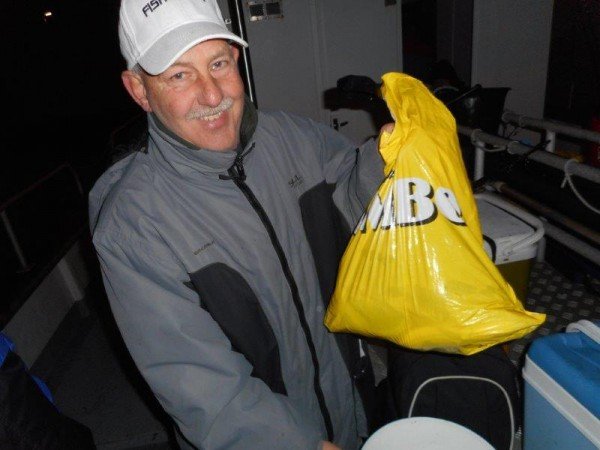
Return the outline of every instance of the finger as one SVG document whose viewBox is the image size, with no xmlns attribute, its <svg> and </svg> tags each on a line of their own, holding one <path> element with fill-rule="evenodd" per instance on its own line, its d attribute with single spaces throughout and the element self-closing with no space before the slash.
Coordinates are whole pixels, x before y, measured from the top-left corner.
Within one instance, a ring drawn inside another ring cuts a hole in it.
<svg viewBox="0 0 600 450">
<path fill-rule="evenodd" d="M 395 124 L 393 123 L 389 123 L 382 126 L 380 132 L 382 133 L 386 132 L 385 133 L 391 134 L 393 132 Z"/>
</svg>

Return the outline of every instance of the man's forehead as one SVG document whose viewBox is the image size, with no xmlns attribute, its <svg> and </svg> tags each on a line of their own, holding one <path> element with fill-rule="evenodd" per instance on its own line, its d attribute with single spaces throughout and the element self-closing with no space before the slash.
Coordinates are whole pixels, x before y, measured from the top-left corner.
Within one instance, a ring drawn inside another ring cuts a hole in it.
<svg viewBox="0 0 600 450">
<path fill-rule="evenodd" d="M 170 67 L 178 65 L 185 65 L 193 63 L 199 55 L 208 60 L 231 54 L 231 45 L 228 41 L 221 39 L 214 39 L 199 43 L 193 46 L 179 57 Z"/>
</svg>

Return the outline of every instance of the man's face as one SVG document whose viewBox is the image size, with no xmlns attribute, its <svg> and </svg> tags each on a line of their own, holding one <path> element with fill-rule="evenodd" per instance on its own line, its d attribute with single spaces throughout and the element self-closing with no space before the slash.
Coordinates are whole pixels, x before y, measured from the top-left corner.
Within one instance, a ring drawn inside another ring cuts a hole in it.
<svg viewBox="0 0 600 450">
<path fill-rule="evenodd" d="M 200 148 L 215 151 L 223 151 L 235 149 L 239 142 L 239 132 L 244 104 L 244 93 L 243 84 L 237 68 L 238 49 L 221 40 L 209 40 L 192 47 L 164 72 L 155 76 L 142 74 L 141 78 L 143 86 L 144 98 L 138 98 L 128 89 L 136 101 L 147 111 L 154 112 L 164 125 L 180 137 Z"/>
</svg>

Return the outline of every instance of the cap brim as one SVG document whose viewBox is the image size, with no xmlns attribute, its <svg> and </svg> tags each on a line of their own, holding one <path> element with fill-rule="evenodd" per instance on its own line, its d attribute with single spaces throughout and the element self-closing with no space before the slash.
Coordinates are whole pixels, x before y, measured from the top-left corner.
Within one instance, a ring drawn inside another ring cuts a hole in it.
<svg viewBox="0 0 600 450">
<path fill-rule="evenodd" d="M 194 22 L 179 27 L 167 33 L 155 42 L 150 49 L 140 56 L 138 62 L 145 71 L 152 75 L 156 75 L 162 73 L 170 66 L 184 53 L 195 45 L 202 42 L 213 39 L 222 39 L 236 42 L 244 47 L 248 47 L 247 42 L 217 23 L 209 22 Z"/>
</svg>

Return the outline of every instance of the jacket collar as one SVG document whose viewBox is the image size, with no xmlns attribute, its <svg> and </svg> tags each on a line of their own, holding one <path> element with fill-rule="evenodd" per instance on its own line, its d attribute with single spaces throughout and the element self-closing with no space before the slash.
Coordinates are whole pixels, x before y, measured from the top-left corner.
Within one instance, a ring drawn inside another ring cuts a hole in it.
<svg viewBox="0 0 600 450">
<path fill-rule="evenodd" d="M 212 151 L 196 147 L 191 143 L 181 138 L 170 130 L 152 113 L 148 114 L 149 145 L 148 150 L 158 164 L 176 172 L 179 176 L 188 177 L 196 177 L 200 174 L 211 174 L 216 175 L 224 173 L 232 166 L 236 157 L 250 142 L 257 127 L 258 117 L 257 111 L 251 102 L 246 96 L 240 131 L 240 145 L 238 149 L 227 151 Z"/>
</svg>

